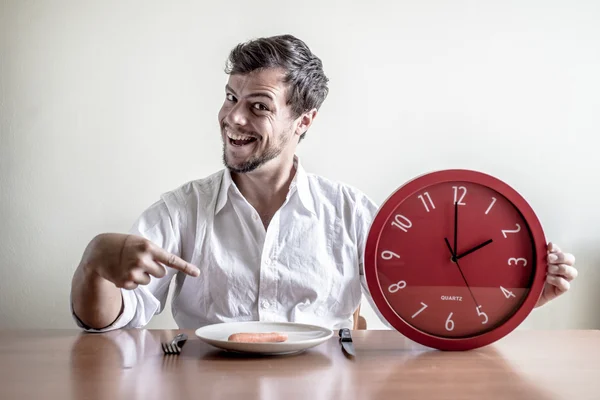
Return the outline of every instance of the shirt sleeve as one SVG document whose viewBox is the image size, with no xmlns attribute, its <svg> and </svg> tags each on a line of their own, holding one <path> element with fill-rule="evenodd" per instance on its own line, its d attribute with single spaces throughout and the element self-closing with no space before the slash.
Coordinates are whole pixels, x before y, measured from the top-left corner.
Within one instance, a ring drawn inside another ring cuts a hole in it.
<svg viewBox="0 0 600 400">
<path fill-rule="evenodd" d="M 380 312 L 373 300 L 368 287 L 364 270 L 364 262 L 366 243 L 371 225 L 378 211 L 377 205 L 370 199 L 366 196 L 361 196 L 357 199 L 355 214 L 355 222 L 357 243 L 359 264 L 359 272 L 362 291 L 371 307 L 382 323 L 391 329 L 395 329 L 389 323 Z"/>
<path fill-rule="evenodd" d="M 153 316 L 162 312 L 167 299 L 170 283 L 177 272 L 174 268 L 166 267 L 168 273 L 160 279 L 152 276 L 149 285 L 141 285 L 133 290 L 120 289 L 123 301 L 121 313 L 111 325 L 101 329 L 93 329 L 83 324 L 75 314 L 71 302 L 71 313 L 77 325 L 87 332 L 104 332 L 124 328 L 141 328 L 148 324 Z M 129 234 L 141 236 L 152 242 L 156 245 L 173 254 L 181 257 L 181 242 L 179 224 L 180 218 L 173 218 L 164 197 L 145 210 L 130 229 Z"/>
</svg>

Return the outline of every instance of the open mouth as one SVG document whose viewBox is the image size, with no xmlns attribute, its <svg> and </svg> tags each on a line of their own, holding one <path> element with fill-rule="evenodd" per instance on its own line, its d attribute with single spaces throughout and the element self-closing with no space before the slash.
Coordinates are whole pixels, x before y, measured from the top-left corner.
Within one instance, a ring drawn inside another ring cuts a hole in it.
<svg viewBox="0 0 600 400">
<path fill-rule="evenodd" d="M 239 147 L 247 145 L 256 141 L 257 139 L 253 137 L 239 138 L 235 139 L 228 135 L 229 142 L 234 146 L 235 146 Z"/>
</svg>

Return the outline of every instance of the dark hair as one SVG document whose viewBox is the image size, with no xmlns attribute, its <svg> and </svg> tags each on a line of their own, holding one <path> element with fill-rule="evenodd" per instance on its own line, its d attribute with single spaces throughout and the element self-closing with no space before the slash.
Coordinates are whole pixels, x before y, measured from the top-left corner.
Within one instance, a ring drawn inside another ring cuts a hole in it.
<svg viewBox="0 0 600 400">
<path fill-rule="evenodd" d="M 328 79 L 324 73 L 321 60 L 311 52 L 307 45 L 301 40 L 288 34 L 251 40 L 237 45 L 230 53 L 225 70 L 226 74 L 246 74 L 256 70 L 270 68 L 281 68 L 285 70 L 284 82 L 288 85 L 288 93 L 287 104 L 291 105 L 294 118 L 311 109 L 319 109 L 328 94 Z M 302 141 L 306 132 L 300 137 Z"/>
</svg>

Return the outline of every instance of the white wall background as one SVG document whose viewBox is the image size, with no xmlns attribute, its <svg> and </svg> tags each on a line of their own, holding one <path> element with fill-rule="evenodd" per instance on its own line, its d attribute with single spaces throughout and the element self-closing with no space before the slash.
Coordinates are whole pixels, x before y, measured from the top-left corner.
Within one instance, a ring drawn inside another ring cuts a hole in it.
<svg viewBox="0 0 600 400">
<path fill-rule="evenodd" d="M 332 90 L 315 124 L 299 148 L 306 169 L 357 186 L 379 203 L 401 184 L 422 172 L 454 167 L 478 169 L 497 176 L 518 189 L 537 211 L 549 239 L 576 255 L 580 276 L 568 294 L 533 313 L 521 327 L 535 329 L 600 328 L 600 188 L 600 72 L 600 2 L 591 0 L 445 1 L 376 0 L 356 2 L 327 0 L 279 1 L 77 1 L 3 0 L 0 9 L 0 328 L 73 328 L 68 303 L 71 276 L 89 239 L 101 231 L 127 231 L 135 218 L 163 192 L 222 168 L 220 139 L 216 115 L 223 98 L 225 57 L 236 43 L 258 36 L 291 33 L 301 37 L 323 61 Z M 150 327 L 175 327 L 168 311 L 153 320 Z M 364 310 L 371 328 L 382 327 L 369 309 Z"/>
</svg>

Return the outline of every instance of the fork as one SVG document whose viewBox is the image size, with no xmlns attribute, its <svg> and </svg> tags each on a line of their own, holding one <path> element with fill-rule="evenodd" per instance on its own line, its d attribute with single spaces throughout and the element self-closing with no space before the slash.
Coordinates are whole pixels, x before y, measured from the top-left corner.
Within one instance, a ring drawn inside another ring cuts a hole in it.
<svg viewBox="0 0 600 400">
<path fill-rule="evenodd" d="M 177 335 L 173 338 L 171 342 L 162 342 L 161 345 L 164 355 L 179 355 L 183 346 L 188 338 L 186 334 L 182 333 Z"/>
</svg>

